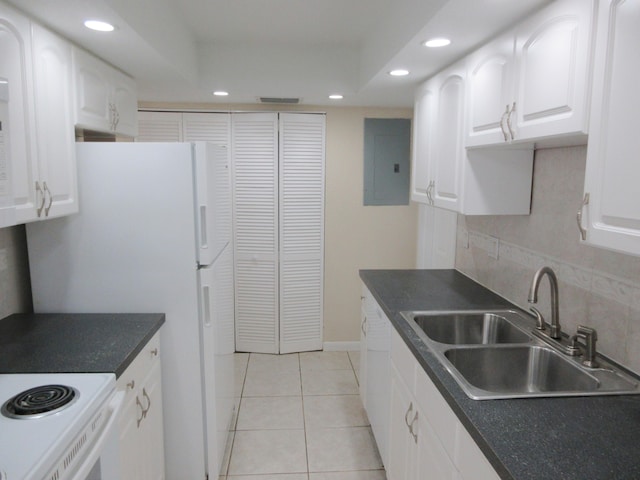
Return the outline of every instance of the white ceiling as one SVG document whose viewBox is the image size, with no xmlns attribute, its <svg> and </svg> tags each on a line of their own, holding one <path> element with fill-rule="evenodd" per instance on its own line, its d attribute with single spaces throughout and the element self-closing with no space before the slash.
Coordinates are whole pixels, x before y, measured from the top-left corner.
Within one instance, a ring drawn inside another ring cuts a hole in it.
<svg viewBox="0 0 640 480">
<path fill-rule="evenodd" d="M 301 98 L 301 103 L 315 105 L 411 106 L 416 85 L 516 21 L 551 0 L 8 0 L 17 7 L 136 78 L 141 101 L 168 102 L 255 103 L 260 96 Z M 118 29 L 112 33 L 95 33 L 82 26 L 86 18 L 98 18 L 112 22 Z M 450 37 L 453 45 L 442 49 L 426 49 L 419 42 L 441 34 Z M 406 67 L 412 74 L 402 78 L 389 77 L 388 70 Z M 222 100 L 212 96 L 212 90 L 227 90 L 231 95 Z M 338 102 L 327 99 L 331 93 L 341 93 L 346 97 Z"/>
</svg>

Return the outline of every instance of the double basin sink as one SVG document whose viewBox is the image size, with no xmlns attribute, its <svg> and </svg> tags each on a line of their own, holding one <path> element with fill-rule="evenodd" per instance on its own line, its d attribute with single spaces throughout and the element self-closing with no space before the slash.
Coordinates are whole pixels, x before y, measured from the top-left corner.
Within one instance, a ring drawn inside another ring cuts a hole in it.
<svg viewBox="0 0 640 480">
<path fill-rule="evenodd" d="M 526 315 L 515 310 L 493 310 L 488 311 L 432 312 L 401 312 L 402 315 L 444 366 L 468 396 L 477 400 L 513 398 L 636 394 L 640 391 L 636 379 L 602 357 L 598 357 L 599 368 L 589 368 L 582 365 L 580 356 L 572 357 L 559 352 L 532 334 L 533 320 Z"/>
</svg>

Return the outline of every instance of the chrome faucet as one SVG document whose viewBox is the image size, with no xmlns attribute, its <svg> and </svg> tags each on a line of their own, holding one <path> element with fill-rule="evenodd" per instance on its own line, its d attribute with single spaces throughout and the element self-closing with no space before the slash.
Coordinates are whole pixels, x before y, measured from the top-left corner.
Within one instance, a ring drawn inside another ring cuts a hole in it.
<svg viewBox="0 0 640 480">
<path fill-rule="evenodd" d="M 557 277 L 550 267 L 544 266 L 535 272 L 533 277 L 528 296 L 528 303 L 535 304 L 538 300 L 538 290 L 541 279 L 546 274 L 549 278 L 551 293 L 551 320 L 549 337 L 556 339 L 561 339 L 561 329 L 559 321 L 558 288 Z M 534 307 L 530 307 L 531 311 L 536 315 L 537 321 L 537 330 L 545 330 L 546 328 L 544 319 L 539 311 Z"/>
</svg>

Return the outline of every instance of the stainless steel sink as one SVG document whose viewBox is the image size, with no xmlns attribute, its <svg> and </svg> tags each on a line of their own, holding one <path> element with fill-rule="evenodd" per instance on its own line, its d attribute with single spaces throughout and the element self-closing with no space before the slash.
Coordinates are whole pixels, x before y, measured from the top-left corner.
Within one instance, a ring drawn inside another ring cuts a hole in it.
<svg viewBox="0 0 640 480">
<path fill-rule="evenodd" d="M 519 396 L 523 394 L 535 394 L 555 392 L 593 392 L 598 390 L 600 383 L 596 378 L 549 348 L 537 346 L 515 346 L 502 348 L 468 348 L 450 349 L 443 354 L 465 383 L 473 398 L 484 396 L 486 392 L 492 392 L 498 396 Z"/>
<path fill-rule="evenodd" d="M 511 312 L 492 313 L 478 312 L 453 312 L 451 313 L 415 314 L 411 318 L 430 339 L 436 342 L 447 344 L 467 344 L 526 343 L 531 341 L 531 337 L 508 321 L 505 316 Z"/>
<path fill-rule="evenodd" d="M 558 352 L 531 333 L 535 326 L 534 318 L 514 310 L 493 310 L 489 311 L 417 312 L 401 312 L 402 315 L 470 398 L 479 400 L 529 397 L 548 397 L 634 394 L 640 393 L 637 379 L 602 357 L 598 357 L 599 368 L 588 368 L 581 364 L 580 357 L 571 357 Z"/>
</svg>

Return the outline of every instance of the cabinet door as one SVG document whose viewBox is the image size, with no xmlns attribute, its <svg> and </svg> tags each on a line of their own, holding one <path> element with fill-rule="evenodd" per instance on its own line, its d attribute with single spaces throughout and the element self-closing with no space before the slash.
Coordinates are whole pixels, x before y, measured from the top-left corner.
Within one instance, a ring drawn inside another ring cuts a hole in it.
<svg viewBox="0 0 640 480">
<path fill-rule="evenodd" d="M 227 113 L 183 113 L 183 123 L 182 127 L 184 141 L 208 141 L 220 145 L 227 146 L 230 144 L 231 124 L 231 115 Z"/>
<path fill-rule="evenodd" d="M 412 427 L 415 435 L 417 436 L 416 472 L 414 478 L 417 480 L 425 479 L 454 480 L 458 478 L 458 473 L 452 461 L 445 451 L 436 433 L 427 420 L 423 410 L 418 410 L 418 415 Z M 476 476 L 477 479 L 488 480 L 480 476 Z"/>
<path fill-rule="evenodd" d="M 562 0 L 553 3 L 521 25 L 516 32 L 517 85 L 514 130 L 516 140 L 576 133 L 587 134 L 591 56 L 592 29 L 594 2 L 590 0 Z"/>
<path fill-rule="evenodd" d="M 323 344 L 323 282 L 324 234 L 324 176 L 325 154 L 325 115 L 280 113 L 279 118 L 279 223 L 280 264 L 279 268 L 280 294 L 280 353 L 320 350 Z"/>
<path fill-rule="evenodd" d="M 137 110 L 137 89 L 135 81 L 130 77 L 114 69 L 110 69 L 110 76 L 112 84 L 111 88 L 112 116 L 116 116 L 112 120 L 115 132 L 124 135 L 131 137 L 135 137 L 138 133 Z"/>
<path fill-rule="evenodd" d="M 383 463 L 386 465 L 388 460 L 388 447 L 390 372 L 391 326 L 389 321 L 375 300 L 371 298 L 371 305 L 372 313 L 367 316 L 367 372 L 366 385 L 367 391 L 366 395 L 367 412 L 374 436 L 376 440 Z"/>
<path fill-rule="evenodd" d="M 136 138 L 136 142 L 183 142 L 182 132 L 183 114 L 180 112 L 152 112 L 142 111 L 138 113 L 138 134 Z"/>
<path fill-rule="evenodd" d="M 434 187 L 432 191 L 434 205 L 452 210 L 459 211 L 461 204 L 461 178 L 463 163 L 464 148 L 462 139 L 464 96 L 464 73 L 461 68 L 457 68 L 446 73 L 438 92 L 436 151 L 434 161 L 435 168 L 434 177 Z"/>
<path fill-rule="evenodd" d="M 415 97 L 413 127 L 413 144 L 411 178 L 411 200 L 418 202 L 428 204 L 432 203 L 430 188 L 432 184 L 432 179 L 433 146 L 436 110 L 437 104 L 433 83 L 427 83 L 418 89 Z"/>
<path fill-rule="evenodd" d="M 143 419 L 144 407 L 139 398 L 134 380 L 134 383 L 127 390 L 124 404 L 119 423 L 119 447 L 121 470 L 123 480 L 133 480 L 142 478 L 141 464 L 142 448 L 138 432 L 140 423 Z"/>
<path fill-rule="evenodd" d="M 35 89 L 35 103 L 38 169 L 40 182 L 45 193 L 46 202 L 42 216 L 49 218 L 78 212 L 74 129 L 73 124 L 73 105 L 71 88 L 72 82 L 72 60 L 70 43 L 34 23 L 32 31 L 33 35 L 33 50 Z"/>
<path fill-rule="evenodd" d="M 143 450 L 141 466 L 143 470 L 140 480 L 163 480 L 165 471 L 164 466 L 164 442 L 162 412 L 161 373 L 160 362 L 157 360 L 146 378 L 140 391 L 145 410 L 144 419 L 141 425 L 140 437 L 141 447 Z"/>
<path fill-rule="evenodd" d="M 367 347 L 366 342 L 367 330 L 367 311 L 368 299 L 371 295 L 367 288 L 363 285 L 362 289 L 361 304 L 361 318 L 360 341 L 360 359 L 358 376 L 359 390 L 361 400 L 366 411 L 367 408 L 366 394 L 367 360 Z"/>
<path fill-rule="evenodd" d="M 513 55 L 514 46 L 513 33 L 502 34 L 496 41 L 490 43 L 471 55 L 467 61 L 467 82 L 468 86 L 467 109 L 466 146 L 473 146 L 504 143 L 510 139 L 507 121 L 509 111 L 513 102 L 512 97 L 514 76 Z"/>
<path fill-rule="evenodd" d="M 410 429 L 416 428 L 419 417 L 413 397 L 404 384 L 393 363 L 391 363 L 391 373 L 389 423 L 388 462 L 385 464 L 388 480 L 418 480 L 415 470 L 416 464 L 417 434 Z"/>
<path fill-rule="evenodd" d="M 36 218 L 36 209 L 43 202 L 43 197 L 37 193 L 35 184 L 38 174 L 35 159 L 36 154 L 33 97 L 32 51 L 30 25 L 29 20 L 3 4 L 0 4 L 0 81 L 3 85 L 4 99 L 3 106 L 5 121 L 3 125 L 4 151 L 4 167 L 0 166 L 7 176 L 10 171 L 11 177 L 6 176 L 1 195 L 5 196 L 5 203 L 10 203 L 6 198 L 10 192 L 13 197 L 14 211 L 10 214 L 15 216 L 15 223 L 22 223 Z M 8 184 L 10 177 L 12 184 Z"/>
<path fill-rule="evenodd" d="M 640 148 L 640 137 L 637 133 L 636 117 L 640 108 L 640 97 L 636 80 L 640 69 L 640 58 L 637 52 L 637 46 L 640 41 L 640 3 L 636 0 L 609 0 L 601 2 L 598 31 L 590 131 L 585 182 L 585 192 L 589 194 L 589 204 L 584 210 L 586 217 L 583 221 L 587 228 L 586 243 L 640 256 L 640 192 L 637 181 L 640 174 L 640 165 L 637 160 L 637 153 Z"/>
<path fill-rule="evenodd" d="M 236 350 L 260 353 L 279 353 L 279 332 L 278 253 L 279 249 L 278 220 L 278 122 L 276 113 L 257 113 L 253 114 L 233 114 L 232 119 L 232 170 L 233 181 L 236 312 Z"/>
<path fill-rule="evenodd" d="M 75 110 L 75 122 L 77 126 L 100 131 L 112 131 L 111 118 L 111 94 L 110 71 L 107 65 L 81 49 L 73 48 L 73 55 L 75 78 L 76 101 Z"/>
</svg>

